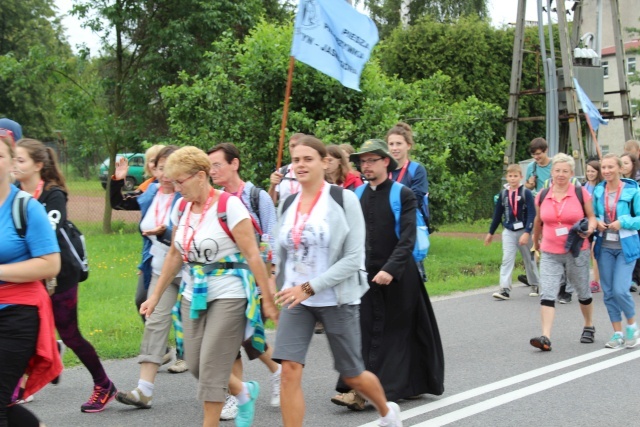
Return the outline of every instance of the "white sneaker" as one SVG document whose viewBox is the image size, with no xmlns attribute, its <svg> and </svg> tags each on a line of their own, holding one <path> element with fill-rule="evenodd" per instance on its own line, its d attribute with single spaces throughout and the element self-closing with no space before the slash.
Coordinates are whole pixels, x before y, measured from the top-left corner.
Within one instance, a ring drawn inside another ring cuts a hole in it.
<svg viewBox="0 0 640 427">
<path fill-rule="evenodd" d="M 280 407 L 280 395 L 281 373 L 273 373 L 270 379 L 271 383 L 271 399 L 270 404 L 274 407 Z"/>
<path fill-rule="evenodd" d="M 168 368 L 168 372 L 173 373 L 182 373 L 188 371 L 188 367 L 186 363 L 183 359 L 177 359 L 175 363 Z"/>
<path fill-rule="evenodd" d="M 401 412 L 399 407 L 396 403 L 392 402 L 388 402 L 387 405 L 389 409 L 389 413 L 387 414 L 387 418 L 393 418 L 389 421 L 385 421 L 380 417 L 378 426 L 383 427 L 402 427 L 402 422 L 401 418 L 400 413 Z"/>
<path fill-rule="evenodd" d="M 237 399 L 231 395 L 227 395 L 225 403 L 220 416 L 220 420 L 232 420 L 236 418 L 238 413 Z"/>
<path fill-rule="evenodd" d="M 626 348 L 632 348 L 638 345 L 638 339 L 640 336 L 640 329 L 627 326 L 626 329 L 626 336 L 625 338 Z"/>
</svg>

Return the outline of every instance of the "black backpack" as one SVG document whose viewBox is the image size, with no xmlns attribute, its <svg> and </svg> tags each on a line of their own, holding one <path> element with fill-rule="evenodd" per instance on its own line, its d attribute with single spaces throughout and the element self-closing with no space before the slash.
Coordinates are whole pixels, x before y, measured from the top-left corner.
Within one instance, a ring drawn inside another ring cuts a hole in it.
<svg viewBox="0 0 640 427">
<path fill-rule="evenodd" d="M 84 236 L 81 232 L 69 219 L 60 223 L 56 235 L 60 247 L 61 265 L 61 269 L 58 278 L 61 281 L 79 283 L 87 280 L 89 271 L 85 240 Z M 28 224 L 27 205 L 32 196 L 28 193 L 20 190 L 13 201 L 12 208 L 12 215 L 16 231 L 20 238 L 25 238 Z"/>
<path fill-rule="evenodd" d="M 254 185 L 250 191 L 250 202 L 251 208 L 256 215 L 258 219 L 259 227 L 264 230 L 264 227 L 261 220 L 260 216 L 259 205 L 259 201 L 261 188 Z"/>
</svg>

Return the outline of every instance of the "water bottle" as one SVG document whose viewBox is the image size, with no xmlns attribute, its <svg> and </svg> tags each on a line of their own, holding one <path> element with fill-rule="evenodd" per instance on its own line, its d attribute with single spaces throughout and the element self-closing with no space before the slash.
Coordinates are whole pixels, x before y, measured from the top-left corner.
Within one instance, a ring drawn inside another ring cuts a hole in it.
<svg viewBox="0 0 640 427">
<path fill-rule="evenodd" d="M 47 291 L 50 296 L 54 294 L 57 286 L 57 278 L 53 277 L 55 278 L 47 279 L 45 280 L 46 286 Z"/>
<path fill-rule="evenodd" d="M 272 250 L 269 243 L 269 235 L 265 233 L 261 237 L 261 241 L 259 247 L 261 256 L 268 268 L 268 271 L 270 271 L 270 265 L 272 261 Z"/>
</svg>

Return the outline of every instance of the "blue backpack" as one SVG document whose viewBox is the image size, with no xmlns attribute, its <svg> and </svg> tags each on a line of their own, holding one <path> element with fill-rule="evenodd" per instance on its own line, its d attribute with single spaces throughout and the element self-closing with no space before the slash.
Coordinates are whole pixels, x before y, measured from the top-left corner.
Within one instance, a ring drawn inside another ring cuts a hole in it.
<svg viewBox="0 0 640 427">
<path fill-rule="evenodd" d="M 418 206 L 422 211 L 424 218 L 425 222 L 429 227 L 429 215 L 430 217 L 429 208 L 428 193 L 425 193 L 422 200 L 418 200 Z M 414 176 L 418 168 L 419 163 L 410 160 L 407 170 L 411 179 Z"/>
<path fill-rule="evenodd" d="M 416 223 L 417 227 L 416 234 L 416 240 L 413 252 L 413 257 L 416 262 L 422 262 L 428 254 L 430 245 L 428 228 L 421 209 L 417 207 L 416 212 Z M 391 190 L 389 198 L 392 210 L 395 220 L 395 235 L 400 239 L 400 217 L 402 208 L 401 197 L 401 191 L 404 185 L 394 181 Z M 362 195 L 368 184 L 367 183 L 355 189 L 355 193 L 360 200 Z"/>
</svg>

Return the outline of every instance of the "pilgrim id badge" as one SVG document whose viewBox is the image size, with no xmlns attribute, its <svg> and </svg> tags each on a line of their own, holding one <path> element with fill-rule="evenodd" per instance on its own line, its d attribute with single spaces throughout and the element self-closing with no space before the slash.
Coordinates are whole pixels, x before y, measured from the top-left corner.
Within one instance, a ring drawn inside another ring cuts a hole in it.
<svg viewBox="0 0 640 427">
<path fill-rule="evenodd" d="M 516 222 L 514 223 L 513 224 L 513 229 L 515 230 L 519 230 L 523 228 L 524 228 L 524 226 L 522 222 Z"/>
<path fill-rule="evenodd" d="M 569 232 L 567 227 L 559 227 L 561 228 L 556 228 L 555 232 L 556 234 L 556 236 L 561 236 L 568 235 Z"/>
<path fill-rule="evenodd" d="M 605 238 L 607 241 L 616 242 L 620 240 L 620 237 L 618 233 L 611 233 L 607 232 L 606 234 L 605 232 Z"/>
</svg>

